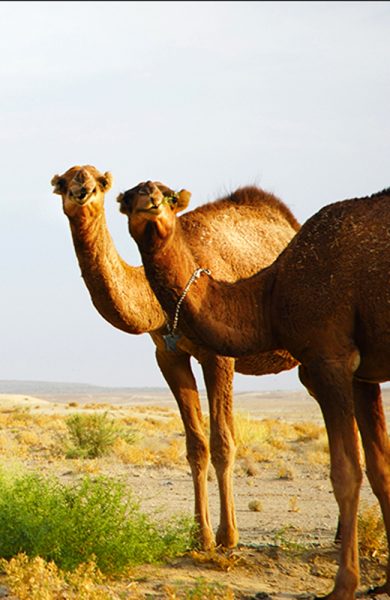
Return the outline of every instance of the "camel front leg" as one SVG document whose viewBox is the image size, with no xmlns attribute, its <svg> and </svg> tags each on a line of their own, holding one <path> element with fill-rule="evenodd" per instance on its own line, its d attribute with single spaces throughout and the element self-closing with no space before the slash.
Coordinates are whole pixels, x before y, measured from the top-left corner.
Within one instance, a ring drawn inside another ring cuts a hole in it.
<svg viewBox="0 0 390 600">
<path fill-rule="evenodd" d="M 367 474 L 373 491 L 380 503 L 387 536 L 388 552 L 390 557 L 390 447 L 382 401 L 380 385 L 354 381 L 354 395 L 356 416 L 362 439 L 365 454 Z M 386 593 L 390 596 L 390 561 L 388 557 L 385 583 L 381 586 L 371 589 L 370 593 L 375 594 Z"/>
<path fill-rule="evenodd" d="M 218 482 L 220 499 L 220 521 L 216 537 L 217 544 L 227 548 L 235 547 L 238 542 L 238 531 L 236 522 L 235 507 L 233 491 L 233 473 L 236 451 L 234 429 L 233 402 L 234 359 L 209 354 L 201 363 L 208 397 L 210 412 L 210 443 L 211 459 L 216 472 Z"/>
<path fill-rule="evenodd" d="M 336 500 L 338 504 L 342 528 L 341 535 L 340 561 L 333 591 L 321 600 L 354 600 L 359 581 L 359 569 L 357 527 L 357 518 L 359 495 L 362 478 L 362 471 L 359 458 L 359 448 L 357 427 L 354 412 L 352 382 L 352 373 L 338 361 L 328 361 L 322 360 L 316 365 L 302 368 L 305 380 L 310 382 L 310 386 L 321 408 L 324 417 L 329 443 L 331 467 L 331 479 Z"/>
<path fill-rule="evenodd" d="M 157 348 L 156 355 L 158 364 L 178 404 L 185 431 L 186 439 L 187 459 L 190 466 L 193 480 L 195 501 L 195 517 L 198 527 L 198 541 L 201 548 L 207 550 L 214 546 L 215 542 L 210 520 L 207 483 L 207 479 L 210 455 L 207 438 L 204 431 L 199 397 L 195 379 L 192 372 L 190 362 L 190 355 L 179 352 L 167 352 Z"/>
</svg>

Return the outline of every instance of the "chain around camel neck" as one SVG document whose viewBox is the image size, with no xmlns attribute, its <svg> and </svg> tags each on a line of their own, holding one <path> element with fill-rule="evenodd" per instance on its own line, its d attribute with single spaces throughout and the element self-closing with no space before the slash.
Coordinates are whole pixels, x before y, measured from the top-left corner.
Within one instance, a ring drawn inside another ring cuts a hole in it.
<svg viewBox="0 0 390 600">
<path fill-rule="evenodd" d="M 209 275 L 211 274 L 211 270 L 202 268 L 197 268 L 192 275 L 184 289 L 182 294 L 177 303 L 172 328 L 170 328 L 170 335 L 174 336 L 177 327 L 180 309 L 181 305 L 191 286 L 193 282 L 199 278 L 202 273 Z"/>
</svg>

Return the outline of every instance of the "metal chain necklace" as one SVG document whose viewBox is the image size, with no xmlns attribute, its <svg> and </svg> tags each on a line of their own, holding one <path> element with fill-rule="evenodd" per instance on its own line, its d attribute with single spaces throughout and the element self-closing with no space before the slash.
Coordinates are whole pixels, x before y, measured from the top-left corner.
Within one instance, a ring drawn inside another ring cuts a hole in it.
<svg viewBox="0 0 390 600">
<path fill-rule="evenodd" d="M 177 303 L 173 323 L 171 328 L 169 324 L 167 326 L 168 330 L 168 334 L 164 335 L 163 336 L 167 351 L 176 351 L 177 342 L 180 338 L 180 335 L 176 333 L 177 326 L 178 322 L 180 309 L 181 305 L 191 286 L 200 276 L 203 273 L 210 275 L 211 271 L 208 269 L 201 268 L 197 268 L 192 275 L 185 287 Z"/>
</svg>

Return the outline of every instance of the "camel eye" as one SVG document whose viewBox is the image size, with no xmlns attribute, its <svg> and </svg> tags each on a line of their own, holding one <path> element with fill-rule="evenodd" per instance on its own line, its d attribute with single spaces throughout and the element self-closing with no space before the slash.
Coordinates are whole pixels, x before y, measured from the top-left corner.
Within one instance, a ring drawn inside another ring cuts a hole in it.
<svg viewBox="0 0 390 600">
<path fill-rule="evenodd" d="M 97 193 L 97 187 L 95 186 L 92 193 L 94 194 Z"/>
<path fill-rule="evenodd" d="M 69 191 L 69 196 L 73 197 L 74 195 L 72 191 Z"/>
</svg>

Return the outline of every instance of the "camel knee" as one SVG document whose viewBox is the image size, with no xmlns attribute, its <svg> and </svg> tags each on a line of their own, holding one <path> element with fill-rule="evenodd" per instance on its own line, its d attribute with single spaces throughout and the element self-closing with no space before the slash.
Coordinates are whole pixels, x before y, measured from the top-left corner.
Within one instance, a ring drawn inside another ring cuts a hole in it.
<svg viewBox="0 0 390 600">
<path fill-rule="evenodd" d="M 345 464 L 340 468 L 332 468 L 330 477 L 336 497 L 339 502 L 358 496 L 361 486 L 363 478 L 363 472 L 360 465 L 350 462 Z"/>
<path fill-rule="evenodd" d="M 390 473 L 388 467 L 380 464 L 380 461 L 378 461 L 378 465 L 374 469 L 368 462 L 366 465 L 367 475 L 370 485 L 375 496 L 379 499 L 383 496 L 386 497 L 390 494 Z"/>
<path fill-rule="evenodd" d="M 208 445 L 206 438 L 197 437 L 196 439 L 187 440 L 186 453 L 186 457 L 189 464 L 192 470 L 201 471 L 205 471 L 208 467 L 210 459 L 210 453 Z"/>
<path fill-rule="evenodd" d="M 220 435 L 213 439 L 212 439 L 210 444 L 211 448 L 211 460 L 213 465 L 215 469 L 223 469 L 227 468 L 233 464 L 235 459 L 236 449 L 236 445 L 234 440 L 230 432 L 224 435 Z"/>
</svg>

